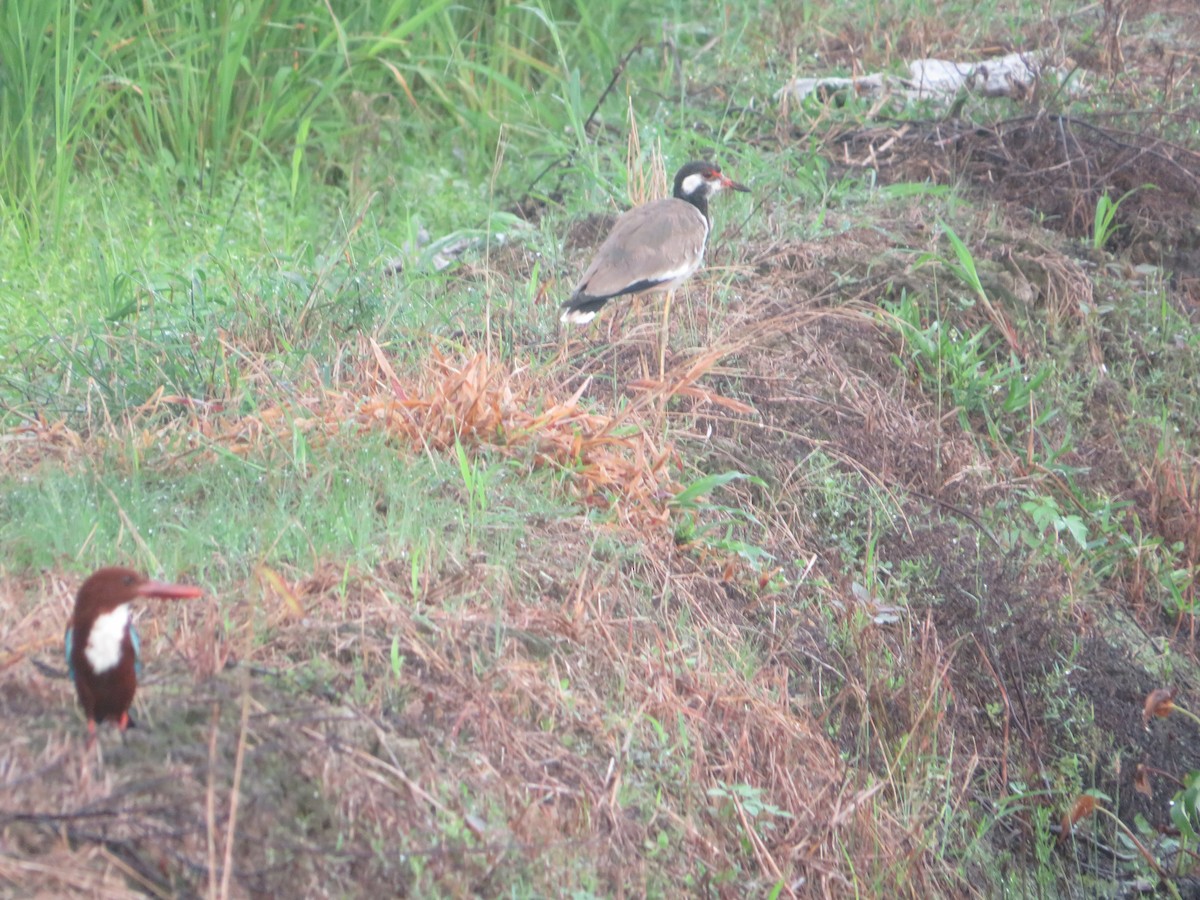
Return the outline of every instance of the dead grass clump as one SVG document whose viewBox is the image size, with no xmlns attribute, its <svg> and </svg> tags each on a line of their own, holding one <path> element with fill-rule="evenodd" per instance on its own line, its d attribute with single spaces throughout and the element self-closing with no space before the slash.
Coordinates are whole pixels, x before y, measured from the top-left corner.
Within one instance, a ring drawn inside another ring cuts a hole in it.
<svg viewBox="0 0 1200 900">
<path fill-rule="evenodd" d="M 1182 586 L 1178 612 L 1194 609 L 1195 590 L 1194 577 L 1200 562 L 1200 462 L 1165 441 L 1157 449 L 1148 471 L 1143 474 L 1144 487 L 1149 499 L 1149 519 L 1168 546 L 1178 548 L 1175 557 L 1178 563 L 1190 576 Z M 1195 615 L 1190 613 L 1185 617 L 1193 633 L 1195 628 Z"/>
<path fill-rule="evenodd" d="M 670 480 L 665 467 L 671 456 L 670 448 L 660 449 L 644 431 L 622 427 L 626 417 L 589 412 L 578 405 L 583 386 L 565 399 L 558 399 L 550 387 L 533 376 L 529 367 L 514 367 L 476 354 L 455 363 L 434 352 L 415 383 L 402 383 L 376 343 L 370 342 L 378 368 L 374 383 L 387 388 L 363 394 L 360 389 L 331 396 L 335 413 L 352 402 L 356 419 L 365 426 L 382 428 L 412 444 L 442 451 L 459 445 L 485 445 L 504 453 L 532 457 L 533 465 L 546 465 L 571 473 L 585 501 L 608 506 L 610 496 L 627 502 L 626 515 L 661 521 Z"/>
<path fill-rule="evenodd" d="M 887 235 L 885 227 L 875 228 L 854 228 L 813 241 L 783 241 L 757 246 L 749 263 L 756 271 L 745 313 L 758 321 L 793 312 L 799 304 L 811 310 L 835 304 L 840 310 L 860 302 L 873 303 L 890 279 L 903 272 L 908 263 L 908 250 Z M 785 321 L 778 324 L 801 327 L 809 323 Z"/>
<path fill-rule="evenodd" d="M 84 443 L 81 435 L 67 426 L 64 421 L 49 422 L 40 417 L 27 417 L 26 422 L 0 434 L 0 468 L 12 472 L 30 469 L 49 459 L 65 460 L 81 452 Z"/>
<path fill-rule="evenodd" d="M 0 817 L 0 842 L 21 849 L 23 863 L 1 870 L 25 889 L 103 891 L 121 880 L 158 894 L 231 892 L 251 896 L 340 891 L 457 895 L 504 894 L 518 886 L 546 896 L 589 885 L 605 894 L 724 893 L 783 884 L 797 895 L 848 896 L 870 885 L 934 891 L 943 877 L 927 828 L 937 811 L 910 801 L 918 773 L 880 770 L 875 784 L 846 767 L 784 654 L 766 656 L 766 646 L 786 646 L 786 633 L 757 621 L 756 606 L 673 548 L 668 535 L 650 533 L 643 552 L 626 564 L 595 561 L 579 576 L 572 571 L 588 540 L 565 522 L 552 537 L 559 552 L 548 558 L 531 546 L 513 571 L 539 573 L 534 580 L 474 563 L 439 575 L 419 601 L 409 596 L 409 571 L 390 565 L 348 575 L 342 565 L 262 579 L 263 597 L 251 585 L 230 586 L 224 619 L 237 623 L 229 667 L 213 670 L 190 651 L 206 643 L 195 633 L 180 636 L 178 651 L 193 668 L 190 682 L 174 653 L 157 653 L 140 701 L 142 725 L 123 742 L 104 734 L 105 766 L 84 777 L 78 761 L 84 738 L 62 682 L 61 706 L 29 692 L 44 681 L 29 666 L 20 671 L 5 716 L 30 728 L 0 756 L 9 801 Z M 930 695 L 910 698 L 888 732 L 913 731 L 912 752 L 933 757 L 941 708 Z M 935 691 L 944 653 L 928 641 L 911 655 L 916 691 Z M 265 600 L 281 609 L 265 642 L 251 622 Z M 68 884 L 37 872 L 52 859 L 76 873 Z M 760 633 L 764 659 L 748 660 L 747 636 Z M 50 622 L 26 622 L 26 629 L 58 631 Z M 202 619 L 191 630 L 218 627 Z"/>
<path fill-rule="evenodd" d="M 272 441 L 287 447 L 293 429 L 299 429 L 317 446 L 351 422 L 363 429 L 381 430 L 416 451 L 444 453 L 459 448 L 471 455 L 479 447 L 561 471 L 586 505 L 617 508 L 622 519 L 632 522 L 665 522 L 666 504 L 675 491 L 668 467 L 674 453 L 669 444 L 660 444 L 643 428 L 636 413 L 645 403 L 615 414 L 588 411 L 579 403 L 587 384 L 564 397 L 545 373 L 468 351 L 453 360 L 434 350 L 414 375 L 399 375 L 383 350 L 372 338 L 363 338 L 356 357 L 342 359 L 344 368 L 335 387 L 312 386 L 289 401 L 265 404 L 251 415 L 232 416 L 218 407 L 203 409 L 180 398 L 160 398 L 140 411 L 149 416 L 165 403 L 179 402 L 192 414 L 187 418 L 154 423 L 154 439 L 160 442 L 174 429 L 223 445 L 237 454 L 253 453 Z M 678 386 L 685 390 L 701 373 L 692 366 Z"/>
<path fill-rule="evenodd" d="M 1085 309 L 1094 308 L 1094 288 L 1092 280 L 1077 261 L 1057 251 L 1043 245 L 1030 252 L 1010 255 L 1011 263 L 1035 288 L 1034 294 L 1045 303 L 1047 325 L 1054 334 L 1062 326 L 1086 321 Z"/>
<path fill-rule="evenodd" d="M 98 843 L 79 851 L 63 846 L 40 847 L 27 845 L 11 848 L 18 852 L 0 853 L 0 889 L 6 886 L 20 890 L 5 896 L 50 897 L 84 896 L 98 900 L 132 900 L 146 896 L 147 892 L 136 888 L 137 881 L 128 877 L 129 867 L 115 850 Z"/>
<path fill-rule="evenodd" d="M 1190 567 L 1200 562 L 1200 464 L 1196 459 L 1187 457 L 1177 449 L 1160 449 L 1155 456 L 1148 486 L 1151 496 L 1151 514 L 1158 530 L 1169 543 L 1182 545 L 1184 561 Z"/>
<path fill-rule="evenodd" d="M 1040 212 L 1047 224 L 1075 238 L 1092 239 L 1097 206 L 1105 194 L 1114 202 L 1125 197 L 1116 211 L 1108 246 L 1132 248 L 1134 261 L 1158 263 L 1166 258 L 1172 266 L 1194 273 L 1186 261 L 1200 244 L 1200 234 L 1192 211 L 1200 204 L 1200 154 L 1169 142 L 1067 116 L 1041 113 L 1002 121 L 987 127 L 958 119 L 907 123 L 898 127 L 860 129 L 841 138 L 851 164 L 877 169 L 886 181 L 926 180 L 950 184 L 961 178 L 998 199 Z"/>
<path fill-rule="evenodd" d="M 503 830 L 519 840 L 525 864 L 594 846 L 609 888 L 663 886 L 663 876 L 699 890 L 698 870 L 719 880 L 735 873 L 738 885 L 785 883 L 800 891 L 839 896 L 853 890 L 840 861 L 842 852 L 862 857 L 885 885 L 916 878 L 908 868 L 919 839 L 893 802 L 854 782 L 809 709 L 805 694 L 791 690 L 788 670 L 776 663 L 752 667 L 748 676 L 737 669 L 748 624 L 741 596 L 723 588 L 661 538 L 647 548 L 635 574 L 601 570 L 582 577 L 559 603 L 543 597 L 522 601 L 507 590 L 500 617 L 483 607 L 425 611 L 436 627 L 405 653 L 426 662 L 416 713 L 436 728 L 443 752 L 474 747 L 473 768 L 460 776 L 483 793 L 504 792 L 506 808 L 522 811 Z M 650 581 L 650 594 L 669 597 L 670 615 L 642 613 L 645 601 L 630 593 L 631 579 Z M 646 859 L 645 849 L 669 840 L 670 853 Z M 409 727 L 428 728 L 410 718 Z"/>
<path fill-rule="evenodd" d="M 749 423 L 741 427 L 757 459 L 776 461 L 786 467 L 777 473 L 786 495 L 802 487 L 791 474 L 796 460 L 820 450 L 885 494 L 909 489 L 948 500 L 977 498 L 990 482 L 999 463 L 988 459 L 950 414 L 916 386 L 891 357 L 899 351 L 897 340 L 876 321 L 862 314 L 827 317 L 803 330 L 786 335 L 790 351 L 801 364 L 780 367 L 778 352 L 757 352 L 746 355 L 747 382 L 764 427 Z"/>
<path fill-rule="evenodd" d="M 325 792 L 329 764 L 337 759 L 329 744 L 345 747 L 361 738 L 353 729 L 358 717 L 334 707 L 302 701 L 262 680 L 224 677 L 189 686 L 185 692 L 151 688 L 152 710 L 126 742 L 103 741 L 103 762 L 85 756 L 76 721 L 47 721 L 20 744 L 10 744 L 3 753 L 7 804 L 0 814 L 0 847 L 14 853 L 11 867 L 0 861 L 0 883 L 9 876 L 25 897 L 40 889 L 59 896 L 67 886 L 86 895 L 120 896 L 103 892 L 120 880 L 141 895 L 279 896 L 284 893 L 306 895 L 339 885 L 346 891 L 354 882 L 352 868 L 368 852 L 351 822 L 338 819 L 335 799 Z M 158 672 L 177 684 L 183 679 L 169 664 L 159 664 Z M 342 854 L 333 849 L 339 839 L 349 846 Z"/>
</svg>

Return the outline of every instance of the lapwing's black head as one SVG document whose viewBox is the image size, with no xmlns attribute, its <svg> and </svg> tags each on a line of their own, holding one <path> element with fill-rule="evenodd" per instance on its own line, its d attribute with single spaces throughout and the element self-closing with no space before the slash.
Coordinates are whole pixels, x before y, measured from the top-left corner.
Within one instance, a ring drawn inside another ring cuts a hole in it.
<svg viewBox="0 0 1200 900">
<path fill-rule="evenodd" d="M 733 181 L 721 172 L 719 165 L 702 161 L 694 161 L 686 164 L 677 171 L 674 181 L 673 195 L 677 198 L 699 205 L 706 205 L 707 198 L 726 188 L 747 193 L 749 188 Z"/>
</svg>

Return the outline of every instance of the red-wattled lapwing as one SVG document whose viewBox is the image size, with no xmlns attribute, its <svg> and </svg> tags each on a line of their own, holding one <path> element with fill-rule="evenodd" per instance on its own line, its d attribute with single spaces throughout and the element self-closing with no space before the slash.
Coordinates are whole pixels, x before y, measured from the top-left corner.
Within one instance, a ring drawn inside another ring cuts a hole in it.
<svg viewBox="0 0 1200 900">
<path fill-rule="evenodd" d="M 708 198 L 726 188 L 748 193 L 749 188 L 731 181 L 716 164 L 700 161 L 686 163 L 675 175 L 672 197 L 650 202 L 627 211 L 619 217 L 567 302 L 562 305 L 561 321 L 571 323 L 587 323 L 609 300 L 623 295 L 657 291 L 668 292 L 664 307 L 662 345 L 660 349 L 660 378 L 664 363 L 668 314 L 674 290 L 701 266 L 706 243 L 711 227 L 708 211 Z"/>
<path fill-rule="evenodd" d="M 98 570 L 83 582 L 76 597 L 74 611 L 65 633 L 65 651 L 70 676 L 74 682 L 80 704 L 87 719 L 89 750 L 96 741 L 96 724 L 111 718 L 123 733 L 132 723 L 129 712 L 135 694 L 140 667 L 139 642 L 131 620 L 131 601 L 140 598 L 185 599 L 201 597 L 200 588 L 148 580 L 131 569 L 111 567 Z"/>
</svg>

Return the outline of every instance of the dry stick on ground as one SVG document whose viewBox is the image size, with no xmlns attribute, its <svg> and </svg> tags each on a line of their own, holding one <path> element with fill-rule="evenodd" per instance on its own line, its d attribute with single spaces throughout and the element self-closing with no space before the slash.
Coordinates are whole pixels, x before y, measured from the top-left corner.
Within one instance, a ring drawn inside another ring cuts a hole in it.
<svg viewBox="0 0 1200 900">
<path fill-rule="evenodd" d="M 250 695 L 248 680 L 243 686 L 242 707 L 234 774 L 230 797 L 220 894 L 222 900 L 229 898 L 233 871 L 233 849 L 237 823 L 237 817 L 247 738 Z"/>
<path fill-rule="evenodd" d="M 217 749 L 218 744 L 220 703 L 213 703 L 212 708 L 208 754 L 208 774 L 206 794 L 206 841 L 209 894 L 210 900 L 216 900 L 218 893 L 216 842 L 216 793 Z"/>
<path fill-rule="evenodd" d="M 1013 717 L 1012 704 L 1003 680 L 992 663 L 987 652 L 976 636 L 972 636 L 980 656 L 991 674 L 1000 692 L 1004 706 L 1004 711 L 1000 781 L 1001 790 L 1007 791 L 1009 782 L 1008 777 L 1008 762 L 1010 743 L 1010 722 Z"/>
<path fill-rule="evenodd" d="M 106 845 L 102 845 L 101 853 L 108 863 L 120 870 L 125 877 L 137 883 L 155 896 L 165 900 L 173 896 L 173 892 L 160 883 L 147 878 L 140 869 L 132 865 L 120 855 Z"/>
</svg>

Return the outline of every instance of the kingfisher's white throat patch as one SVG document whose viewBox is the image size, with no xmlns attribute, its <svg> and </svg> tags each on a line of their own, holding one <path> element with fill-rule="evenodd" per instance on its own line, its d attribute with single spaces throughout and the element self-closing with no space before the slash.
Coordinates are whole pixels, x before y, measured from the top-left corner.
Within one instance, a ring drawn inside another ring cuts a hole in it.
<svg viewBox="0 0 1200 900">
<path fill-rule="evenodd" d="M 90 631 L 85 649 L 85 656 L 94 673 L 100 674 L 116 666 L 120 659 L 122 645 L 131 617 L 131 605 L 126 603 L 96 618 Z"/>
</svg>

